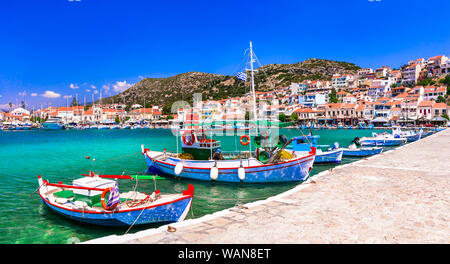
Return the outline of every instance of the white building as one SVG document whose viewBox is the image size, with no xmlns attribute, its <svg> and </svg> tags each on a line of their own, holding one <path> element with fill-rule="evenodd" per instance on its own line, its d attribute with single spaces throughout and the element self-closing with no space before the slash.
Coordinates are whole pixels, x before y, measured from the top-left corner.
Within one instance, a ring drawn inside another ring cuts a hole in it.
<svg viewBox="0 0 450 264">
<path fill-rule="evenodd" d="M 341 89 L 350 88 L 349 85 L 350 82 L 353 82 L 354 78 L 351 74 L 334 74 L 332 78 L 332 87 L 338 90 Z"/>
<path fill-rule="evenodd" d="M 417 83 L 417 80 L 422 69 L 423 65 L 414 63 L 406 66 L 402 69 L 402 74 L 403 84 L 406 85 L 413 85 Z"/>
</svg>

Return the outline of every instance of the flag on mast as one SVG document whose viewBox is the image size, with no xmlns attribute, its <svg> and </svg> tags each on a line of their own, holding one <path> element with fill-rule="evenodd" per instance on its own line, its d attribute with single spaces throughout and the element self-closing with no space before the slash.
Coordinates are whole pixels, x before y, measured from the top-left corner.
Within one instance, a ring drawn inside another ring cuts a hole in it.
<svg viewBox="0 0 450 264">
<path fill-rule="evenodd" d="M 238 72 L 236 76 L 237 78 L 245 82 L 247 77 L 247 74 L 243 72 Z"/>
<path fill-rule="evenodd" d="M 119 193 L 118 185 L 116 180 L 115 185 L 112 189 L 110 193 L 109 198 L 107 202 L 107 207 L 111 207 L 111 206 L 120 202 Z"/>
</svg>

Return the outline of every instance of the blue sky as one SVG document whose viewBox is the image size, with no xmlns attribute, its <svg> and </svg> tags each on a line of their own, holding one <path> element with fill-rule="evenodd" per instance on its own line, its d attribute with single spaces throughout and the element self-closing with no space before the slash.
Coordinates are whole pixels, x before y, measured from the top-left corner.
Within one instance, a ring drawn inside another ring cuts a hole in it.
<svg viewBox="0 0 450 264">
<path fill-rule="evenodd" d="M 212 0 L 198 1 L 77 0 L 1 0 L 0 7 L 0 105 L 19 102 L 25 99 L 29 108 L 44 105 L 65 105 L 68 96 L 78 95 L 78 101 L 98 99 L 101 90 L 103 97 L 115 94 L 135 83 L 143 77 L 166 77 L 185 72 L 196 71 L 225 74 L 234 74 L 251 39 L 261 64 L 294 63 L 310 58 L 318 58 L 352 62 L 359 66 L 376 68 L 383 65 L 398 67 L 413 59 L 444 54 L 450 56 L 450 1 L 420 0 L 400 0 L 282 1 L 216 1 Z"/>
</svg>

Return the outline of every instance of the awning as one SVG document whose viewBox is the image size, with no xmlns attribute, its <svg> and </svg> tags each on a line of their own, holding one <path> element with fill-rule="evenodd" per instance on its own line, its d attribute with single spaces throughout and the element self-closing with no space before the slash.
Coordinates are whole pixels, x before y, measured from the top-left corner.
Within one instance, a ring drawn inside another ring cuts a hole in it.
<svg viewBox="0 0 450 264">
<path fill-rule="evenodd" d="M 376 122 L 380 123 L 384 122 L 386 123 L 390 121 L 386 118 L 384 117 L 378 117 L 374 119 L 370 122 Z"/>
<path fill-rule="evenodd" d="M 442 121 L 440 122 L 444 121 L 448 121 L 448 120 L 442 117 L 438 117 L 440 116 L 436 117 L 430 120 L 433 121 Z"/>
</svg>

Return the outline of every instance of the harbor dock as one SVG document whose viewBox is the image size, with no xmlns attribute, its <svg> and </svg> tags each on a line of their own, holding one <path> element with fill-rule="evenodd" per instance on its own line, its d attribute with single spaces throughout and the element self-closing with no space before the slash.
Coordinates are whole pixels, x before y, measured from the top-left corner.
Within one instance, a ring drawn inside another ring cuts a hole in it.
<svg viewBox="0 0 450 264">
<path fill-rule="evenodd" d="M 127 235 L 113 235 L 84 242 L 85 243 L 106 244 L 113 243 L 124 244 L 185 243 L 189 244 L 202 243 L 208 244 L 227 243 L 238 244 L 285 243 L 438 243 L 450 243 L 450 161 L 450 128 L 428 137 L 369 158 L 336 167 L 313 176 L 307 181 L 286 192 L 267 199 L 237 206 L 198 218 L 133 233 L 132 229 Z"/>
</svg>

